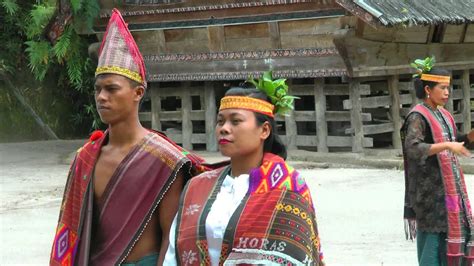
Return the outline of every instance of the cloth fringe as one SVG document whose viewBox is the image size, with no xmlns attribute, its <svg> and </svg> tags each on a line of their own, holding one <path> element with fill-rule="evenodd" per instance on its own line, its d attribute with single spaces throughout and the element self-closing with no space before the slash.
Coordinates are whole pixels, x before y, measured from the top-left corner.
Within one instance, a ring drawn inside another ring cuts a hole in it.
<svg viewBox="0 0 474 266">
<path fill-rule="evenodd" d="M 411 240 L 412 242 L 416 237 L 417 230 L 416 227 L 416 220 L 412 219 L 404 219 L 405 236 L 407 240 Z"/>
</svg>

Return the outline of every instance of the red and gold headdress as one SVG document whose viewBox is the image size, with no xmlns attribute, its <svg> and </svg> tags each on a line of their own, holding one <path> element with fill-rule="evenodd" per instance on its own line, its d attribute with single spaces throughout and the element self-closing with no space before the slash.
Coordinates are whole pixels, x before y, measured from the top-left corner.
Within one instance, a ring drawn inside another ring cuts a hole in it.
<svg viewBox="0 0 474 266">
<path fill-rule="evenodd" d="M 117 74 L 124 76 L 141 84 L 146 87 L 146 72 L 143 58 L 134 39 L 120 13 L 117 9 L 113 9 L 112 14 L 110 19 L 99 50 L 99 58 L 95 76 L 106 73 Z"/>
<path fill-rule="evenodd" d="M 435 58 L 433 55 L 432 57 L 428 57 L 423 60 L 421 59 L 417 59 L 410 65 L 414 68 L 415 68 L 417 73 L 414 74 L 413 77 L 417 77 L 421 79 L 421 80 L 439 83 L 445 83 L 449 84 L 450 82 L 451 77 L 450 76 L 440 75 L 429 74 L 435 63 Z"/>
<path fill-rule="evenodd" d="M 250 97 L 244 96 L 226 96 L 221 99 L 220 107 L 219 110 L 232 109 L 244 109 L 252 111 L 266 115 L 273 118 L 274 117 L 273 112 L 275 107 L 270 103 L 266 101 Z"/>
<path fill-rule="evenodd" d="M 275 114 L 288 115 L 289 111 L 293 109 L 294 101 L 297 97 L 288 95 L 288 86 L 286 83 L 286 79 L 281 79 L 273 80 L 272 71 L 263 72 L 262 78 L 258 80 L 254 80 L 252 76 L 246 82 L 252 83 L 257 89 L 266 94 L 272 103 L 251 97 L 243 96 L 226 96 L 221 99 L 220 110 L 231 109 L 245 109 L 266 115 L 273 118 Z"/>
<path fill-rule="evenodd" d="M 445 83 L 449 84 L 450 82 L 450 76 L 435 75 L 431 74 L 421 74 L 421 75 L 420 79 L 425 81 L 429 81 L 439 83 Z"/>
</svg>

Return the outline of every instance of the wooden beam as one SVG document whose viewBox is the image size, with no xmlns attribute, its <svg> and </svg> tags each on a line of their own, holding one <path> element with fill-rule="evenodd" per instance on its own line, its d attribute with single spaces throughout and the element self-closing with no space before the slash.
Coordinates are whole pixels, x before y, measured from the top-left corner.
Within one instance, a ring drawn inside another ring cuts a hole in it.
<svg viewBox="0 0 474 266">
<path fill-rule="evenodd" d="M 400 105 L 399 82 L 399 75 L 395 75 L 388 78 L 388 85 L 389 91 L 391 98 L 391 103 L 390 110 L 394 131 L 393 129 L 392 136 L 392 144 L 395 149 L 400 149 L 402 148 L 400 132 L 401 126 L 402 126 L 400 114 Z"/>
<path fill-rule="evenodd" d="M 182 123 L 182 144 L 184 148 L 188 150 L 192 150 L 192 142 L 193 128 L 191 119 L 190 114 L 191 114 L 192 104 L 190 92 L 190 82 L 185 82 L 187 83 L 183 83 L 183 87 L 181 87 L 181 94 L 180 92 L 181 100 Z"/>
<path fill-rule="evenodd" d="M 351 147 L 353 142 L 353 138 L 349 136 L 327 136 L 327 143 L 329 147 Z M 318 141 L 316 136 L 308 135 L 297 135 L 296 142 L 297 146 L 317 147 Z M 373 139 L 366 137 L 363 140 L 363 147 L 368 148 L 373 147 Z M 287 136 L 281 136 L 282 142 L 287 143 Z"/>
<path fill-rule="evenodd" d="M 264 50 L 250 53 L 244 51 L 226 52 L 214 52 L 210 53 L 204 52 L 168 54 L 161 56 L 150 56 L 145 58 L 145 61 L 149 75 L 149 81 L 164 81 L 209 80 L 233 80 L 246 79 L 251 74 L 259 73 L 268 70 L 270 61 L 264 59 L 271 59 L 271 64 L 274 68 L 275 76 L 280 75 L 286 78 L 296 77 L 301 78 L 305 77 L 310 78 L 330 76 L 338 76 L 345 75 L 346 71 L 342 61 L 339 55 L 335 54 L 335 50 L 330 54 L 323 56 L 318 54 L 307 56 L 300 53 L 301 49 L 295 50 L 294 49 L 278 50 L 267 49 L 256 46 L 255 50 Z M 245 42 L 245 40 L 234 40 L 235 46 L 241 43 Z M 180 46 L 186 46 L 191 44 L 183 42 Z M 289 51 L 288 56 L 282 53 Z M 293 50 L 297 53 L 293 57 Z"/>
<path fill-rule="evenodd" d="M 361 38 L 363 37 L 365 27 L 366 23 L 362 20 L 359 18 L 357 18 L 355 33 L 355 36 Z"/>
<path fill-rule="evenodd" d="M 206 139 L 206 147 L 207 151 L 217 151 L 218 148 L 215 134 L 216 120 L 217 111 L 216 106 L 214 84 L 208 81 L 209 82 L 205 82 L 205 95 L 204 99 L 205 105 L 205 117 Z"/>
<path fill-rule="evenodd" d="M 177 95 L 177 90 L 181 89 L 180 88 L 174 87 L 159 87 L 159 96 L 163 98 L 168 97 L 176 97 Z M 190 96 L 197 96 L 201 95 L 204 90 L 204 87 L 202 86 L 193 86 L 192 89 L 192 91 L 190 91 Z"/>
<path fill-rule="evenodd" d="M 349 95 L 349 84 L 324 84 L 324 95 L 329 96 L 340 96 Z M 294 95 L 304 96 L 309 95 L 314 95 L 313 84 L 308 84 L 304 85 L 293 85 L 292 88 Z M 371 85 L 365 84 L 360 84 L 360 95 L 370 95 L 371 91 Z"/>
<path fill-rule="evenodd" d="M 427 35 L 426 44 L 428 44 L 432 43 L 432 41 L 435 29 L 435 25 L 429 25 L 428 28 L 429 26 L 429 30 Z"/>
<path fill-rule="evenodd" d="M 352 78 L 349 83 L 349 96 L 352 104 L 351 113 L 351 125 L 354 130 L 352 146 L 352 152 L 363 152 L 363 142 L 364 136 L 363 129 L 362 116 L 361 118 L 362 109 L 360 93 L 360 82 Z"/>
<path fill-rule="evenodd" d="M 191 143 L 196 144 L 205 144 L 206 142 L 206 134 L 202 134 L 202 133 L 200 134 L 193 134 L 190 140 Z M 172 140 L 177 143 L 183 143 L 183 134 L 175 133 L 170 133 L 166 135 Z"/>
<path fill-rule="evenodd" d="M 166 46 L 166 41 L 164 33 L 164 30 L 160 29 L 155 31 L 156 36 L 155 41 L 156 39 L 156 46 L 159 53 L 160 54 L 164 54 L 168 52 Z"/>
<path fill-rule="evenodd" d="M 275 22 L 268 22 L 269 34 L 270 34 L 271 42 L 271 47 L 274 49 L 280 49 L 282 48 L 281 43 L 280 33 L 279 26 L 279 22 L 277 21 L 273 21 Z"/>
<path fill-rule="evenodd" d="M 318 141 L 317 152 L 328 152 L 327 140 L 328 132 L 326 117 L 325 118 L 326 110 L 326 97 L 324 94 L 324 78 L 318 78 L 314 80 L 314 97 L 315 101 L 316 123 L 316 129 Z"/>
<path fill-rule="evenodd" d="M 391 104 L 391 99 L 389 95 L 385 96 L 376 96 L 363 98 L 361 99 L 361 103 L 364 108 L 373 108 L 390 106 Z M 411 104 L 412 100 L 412 96 L 409 94 L 403 94 L 399 96 L 400 98 L 400 104 Z M 349 100 L 344 100 L 343 103 L 344 109 L 351 109 L 352 107 L 352 102 L 349 98 Z"/>
<path fill-rule="evenodd" d="M 465 69 L 474 67 L 474 45 L 467 43 L 435 43 L 427 44 L 421 43 L 417 44 L 413 43 L 399 43 L 371 41 L 348 35 L 340 39 L 344 48 L 344 52 L 347 52 L 349 61 L 353 68 L 351 73 L 353 77 L 381 76 L 414 73 L 409 64 L 415 58 L 427 55 L 434 55 L 437 59 L 437 66 L 448 69 Z M 340 47 L 338 44 L 336 48 L 340 51 Z M 365 47 L 362 53 L 360 47 Z"/>
<path fill-rule="evenodd" d="M 465 40 L 466 35 L 468 26 L 468 24 L 465 24 L 462 31 L 459 39 L 459 43 L 463 43 Z"/>
<path fill-rule="evenodd" d="M 158 113 L 159 117 L 159 121 L 182 121 L 182 111 L 162 111 Z M 205 111 L 201 110 L 194 110 L 190 111 L 189 116 L 191 120 L 205 120 Z M 140 115 L 140 120 L 145 119 L 142 121 L 153 121 L 153 112 L 141 112 Z"/>
<path fill-rule="evenodd" d="M 326 111 L 326 121 L 331 121 L 331 122 L 335 121 L 340 122 L 349 122 L 351 121 L 350 112 L 348 111 Z M 362 118 L 362 121 L 367 122 L 372 120 L 372 117 L 370 113 L 363 113 L 361 114 Z"/>
<path fill-rule="evenodd" d="M 215 52 L 224 51 L 225 49 L 225 41 L 224 26 L 209 26 L 208 29 L 208 42 L 209 48 L 211 52 Z"/>
<path fill-rule="evenodd" d="M 388 84 L 384 79 L 384 81 L 376 82 L 371 82 L 370 85 L 371 90 L 384 91 L 389 91 Z M 398 85 L 398 90 L 401 91 L 408 91 L 412 89 L 413 88 L 409 85 L 414 83 L 412 82 L 399 82 Z"/>
<path fill-rule="evenodd" d="M 350 122 L 351 120 L 350 115 L 350 111 L 326 111 L 325 113 L 325 117 L 327 122 L 331 121 L 332 122 Z M 316 115 L 316 111 L 295 111 L 293 112 L 295 119 L 295 121 L 300 122 L 305 122 L 310 121 L 312 122 L 317 121 Z M 361 115 L 362 117 L 362 121 L 367 122 L 372 120 L 372 115 L 369 113 L 362 113 Z M 277 121 L 285 121 L 284 118 L 277 118 Z"/>
<path fill-rule="evenodd" d="M 462 74 L 462 90 L 463 94 L 462 103 L 462 108 L 461 112 L 463 116 L 463 121 L 462 132 L 466 133 L 467 134 L 471 129 L 471 122 L 472 124 L 471 115 L 471 97 L 474 96 L 474 95 L 471 95 L 470 83 L 469 76 L 469 70 L 464 70 Z"/>
<path fill-rule="evenodd" d="M 394 130 L 394 128 L 393 123 L 385 123 L 381 124 L 377 124 L 367 125 L 363 125 L 363 131 L 364 135 L 371 135 L 384 133 L 393 132 Z M 345 130 L 346 135 L 347 134 L 354 134 L 354 132 L 355 132 L 353 128 L 349 128 Z"/>
<path fill-rule="evenodd" d="M 287 140 L 287 147 L 289 150 L 293 150 L 297 149 L 296 136 L 297 138 L 297 128 L 296 121 L 294 115 L 294 111 L 291 111 L 289 115 L 285 117 L 285 128 Z M 289 93 L 290 95 L 294 95 L 292 92 L 291 80 L 288 80 L 289 89 Z"/>
</svg>

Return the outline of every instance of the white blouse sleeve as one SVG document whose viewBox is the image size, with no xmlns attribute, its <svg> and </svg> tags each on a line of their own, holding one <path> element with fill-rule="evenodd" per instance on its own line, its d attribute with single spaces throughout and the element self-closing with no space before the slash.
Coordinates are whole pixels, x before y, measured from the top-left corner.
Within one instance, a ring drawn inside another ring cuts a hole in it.
<svg viewBox="0 0 474 266">
<path fill-rule="evenodd" d="M 177 265 L 176 250 L 175 244 L 176 242 L 176 237 L 175 232 L 176 234 L 177 213 L 173 220 L 172 225 L 170 229 L 169 240 L 169 244 L 165 257 L 163 264 L 169 266 L 173 266 Z"/>
</svg>

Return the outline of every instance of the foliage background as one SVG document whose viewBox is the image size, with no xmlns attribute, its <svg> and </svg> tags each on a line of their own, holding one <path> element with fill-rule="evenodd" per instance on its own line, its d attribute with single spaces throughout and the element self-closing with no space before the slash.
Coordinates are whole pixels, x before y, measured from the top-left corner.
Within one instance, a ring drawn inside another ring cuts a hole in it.
<svg viewBox="0 0 474 266">
<path fill-rule="evenodd" d="M 39 1 L 0 0 L 0 38 L 3 42 L 0 51 L 0 84 L 0 142 L 43 139 L 45 136 L 34 122 L 33 118 L 27 113 L 8 88 L 3 79 L 7 78 L 22 94 L 30 105 L 47 125 L 61 138 L 71 138 L 84 137 L 92 130 L 101 126 L 95 108 L 93 100 L 93 83 L 95 64 L 89 57 L 87 51 L 90 44 L 98 41 L 94 34 L 88 35 L 87 32 L 92 33 L 93 20 L 98 16 L 99 8 L 97 1 L 93 0 L 47 0 Z M 58 1 L 69 6 L 72 13 L 72 20 L 65 25 L 64 32 L 54 45 L 46 37 L 46 30 L 48 23 L 58 15 Z"/>
</svg>

